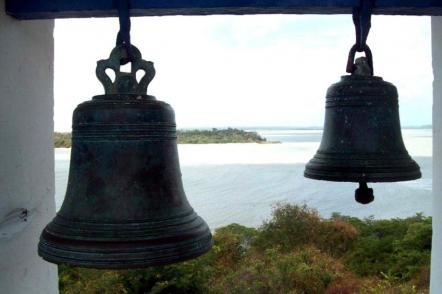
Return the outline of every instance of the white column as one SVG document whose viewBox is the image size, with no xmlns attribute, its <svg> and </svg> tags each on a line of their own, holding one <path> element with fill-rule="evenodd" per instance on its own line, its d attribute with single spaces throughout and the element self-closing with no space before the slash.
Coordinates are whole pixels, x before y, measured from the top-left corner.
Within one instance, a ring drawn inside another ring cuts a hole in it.
<svg viewBox="0 0 442 294">
<path fill-rule="evenodd" d="M 47 294 L 58 293 L 57 267 L 42 260 L 37 254 L 37 248 L 40 232 L 55 214 L 54 187 L 54 159 L 52 138 L 53 128 L 53 71 L 54 49 L 53 31 L 54 21 L 18 21 L 4 14 L 4 0 L 0 0 L 0 293 L 9 294 Z"/>
<path fill-rule="evenodd" d="M 432 51 L 434 80 L 433 85 L 433 236 L 432 247 L 431 276 L 430 289 L 431 293 L 436 294 L 441 293 L 442 289 L 442 17 L 432 17 Z"/>
</svg>

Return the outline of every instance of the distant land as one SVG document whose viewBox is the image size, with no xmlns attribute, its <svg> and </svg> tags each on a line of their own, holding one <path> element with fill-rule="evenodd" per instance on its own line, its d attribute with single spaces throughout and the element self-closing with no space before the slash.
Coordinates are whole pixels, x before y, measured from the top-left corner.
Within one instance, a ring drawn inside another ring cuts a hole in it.
<svg viewBox="0 0 442 294">
<path fill-rule="evenodd" d="M 432 125 L 430 123 L 429 125 L 415 126 L 405 126 L 401 128 L 403 129 L 432 129 Z"/>
<path fill-rule="evenodd" d="M 225 129 L 235 129 L 252 131 L 265 130 L 323 130 L 323 126 L 218 126 L 215 128 L 220 130 Z M 184 127 L 182 128 L 178 128 L 178 131 L 208 130 L 214 129 L 214 127 Z M 405 125 L 400 128 L 404 129 L 431 129 L 433 125 L 429 124 L 424 125 L 412 126 Z M 62 131 L 55 131 L 58 133 L 69 133 Z"/>
<path fill-rule="evenodd" d="M 237 143 L 278 143 L 276 142 L 267 142 L 267 139 L 260 136 L 257 132 L 251 131 L 247 131 L 240 129 L 235 128 L 231 128 L 221 129 L 213 128 L 209 130 L 200 130 L 196 129 L 192 130 L 178 130 L 177 133 L 178 140 L 178 144 L 202 144 Z"/>
<path fill-rule="evenodd" d="M 323 130 L 323 126 L 251 126 L 245 127 L 247 126 L 241 127 L 242 126 L 238 127 L 234 127 L 236 128 L 249 131 L 268 130 Z M 432 129 L 432 125 L 430 124 L 425 124 L 427 125 L 411 126 L 403 126 L 400 128 L 405 129 Z M 211 128 L 195 128 L 197 129 L 204 130 L 208 130 Z M 186 128 L 182 128 L 182 130 L 189 130 Z M 223 127 L 221 129 L 225 128 L 227 127 Z"/>
<path fill-rule="evenodd" d="M 302 127 L 288 126 L 274 126 L 270 127 L 266 126 L 253 126 L 251 127 L 237 127 L 233 128 L 229 127 L 215 128 L 182 128 L 177 130 L 178 144 L 211 144 L 234 143 L 281 143 L 279 142 L 269 141 L 265 138 L 259 135 L 257 131 L 270 131 L 274 130 L 278 131 L 289 130 L 309 130 L 314 131 L 323 130 L 323 127 L 315 126 L 306 126 Z M 54 132 L 54 142 L 55 148 L 71 148 L 71 132 Z M 416 126 L 403 126 L 402 129 L 432 129 L 432 124 Z"/>
<path fill-rule="evenodd" d="M 260 136 L 257 132 L 241 130 L 242 129 L 231 128 L 221 129 L 213 128 L 206 130 L 200 130 L 196 129 L 190 130 L 178 130 L 177 133 L 178 144 L 211 144 L 234 143 L 280 143 L 278 142 L 268 142 L 267 139 Z M 54 132 L 54 148 L 71 148 L 71 133 Z"/>
</svg>

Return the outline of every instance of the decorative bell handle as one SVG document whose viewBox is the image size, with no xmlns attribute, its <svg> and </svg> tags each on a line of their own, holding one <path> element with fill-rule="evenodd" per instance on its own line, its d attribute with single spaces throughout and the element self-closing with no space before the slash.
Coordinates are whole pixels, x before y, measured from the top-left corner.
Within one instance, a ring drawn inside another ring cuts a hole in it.
<svg viewBox="0 0 442 294">
<path fill-rule="evenodd" d="M 119 45 L 114 48 L 111 53 L 109 59 L 101 60 L 97 62 L 96 75 L 99 80 L 102 84 L 105 90 L 105 94 L 128 94 L 145 95 L 147 92 L 147 87 L 153 79 L 155 75 L 155 71 L 153 63 L 154 62 L 143 60 L 140 51 L 134 45 L 130 45 L 131 49 L 130 51 L 132 56 L 131 63 L 131 72 L 129 73 L 120 71 L 121 65 L 126 64 L 128 52 L 125 45 Z M 114 83 L 106 73 L 106 69 L 112 69 L 115 73 L 115 80 Z M 145 74 L 138 83 L 136 73 L 140 70 L 145 71 Z"/>
</svg>

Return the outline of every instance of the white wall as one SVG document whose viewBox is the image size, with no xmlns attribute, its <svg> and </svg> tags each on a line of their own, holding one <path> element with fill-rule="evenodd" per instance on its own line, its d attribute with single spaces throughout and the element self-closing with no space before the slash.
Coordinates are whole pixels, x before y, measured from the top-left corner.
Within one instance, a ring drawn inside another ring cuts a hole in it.
<svg viewBox="0 0 442 294">
<path fill-rule="evenodd" d="M 0 0 L 0 294 L 40 293 L 45 294 L 58 293 L 57 268 L 38 257 L 37 246 L 40 233 L 43 228 L 51 219 L 55 213 L 54 192 L 54 161 L 52 140 L 53 126 L 53 62 L 54 58 L 53 21 L 31 21 L 21 22 L 4 15 L 4 0 Z M 21 208 L 29 210 L 28 218 L 20 217 Z"/>
<path fill-rule="evenodd" d="M 436 294 L 442 293 L 442 205 L 442 17 L 432 17 L 432 44 L 433 66 L 434 81 L 433 86 L 433 240 L 432 249 L 431 272 L 431 286 L 430 284 L 431 293 Z"/>
</svg>

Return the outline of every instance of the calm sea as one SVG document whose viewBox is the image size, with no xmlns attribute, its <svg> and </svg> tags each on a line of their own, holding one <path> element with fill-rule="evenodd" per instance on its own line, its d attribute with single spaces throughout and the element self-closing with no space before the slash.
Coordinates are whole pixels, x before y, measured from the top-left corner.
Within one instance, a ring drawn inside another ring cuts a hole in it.
<svg viewBox="0 0 442 294">
<path fill-rule="evenodd" d="M 282 144 L 225 144 L 179 145 L 179 153 L 185 191 L 192 206 L 208 223 L 212 229 L 235 222 L 248 226 L 258 226 L 271 215 L 272 208 L 279 202 L 305 204 L 318 210 L 322 216 L 328 217 L 334 212 L 359 217 L 391 218 L 411 216 L 419 212 L 431 216 L 432 170 L 432 129 L 419 129 L 417 130 L 403 130 L 404 141 L 409 152 L 421 167 L 422 179 L 407 182 L 376 184 L 371 185 L 375 193 L 375 201 L 368 205 L 360 205 L 354 201 L 355 183 L 339 183 L 309 180 L 303 177 L 304 164 L 315 154 L 320 142 L 321 130 L 257 130 L 261 135 L 272 141 L 280 141 Z M 61 205 L 66 189 L 69 165 L 70 149 L 55 149 L 56 198 L 57 210 Z"/>
</svg>

